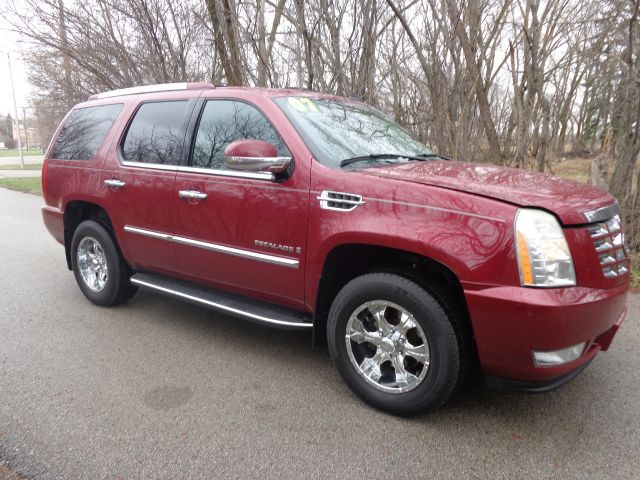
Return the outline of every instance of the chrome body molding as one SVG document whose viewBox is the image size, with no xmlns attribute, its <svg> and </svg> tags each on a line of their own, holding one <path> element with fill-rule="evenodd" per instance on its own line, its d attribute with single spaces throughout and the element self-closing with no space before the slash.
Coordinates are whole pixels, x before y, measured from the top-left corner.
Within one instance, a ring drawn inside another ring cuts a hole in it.
<svg viewBox="0 0 640 480">
<path fill-rule="evenodd" d="M 589 211 L 583 213 L 588 223 L 593 223 L 602 222 L 610 219 L 616 215 L 620 215 L 620 207 L 618 203 L 614 203 L 614 204 Z"/>
<path fill-rule="evenodd" d="M 127 225 L 123 228 L 127 232 L 158 239 L 195 247 L 226 254 L 291 268 L 299 269 L 299 260 L 291 258 L 272 255 L 216 244 L 164 233 L 140 228 Z"/>
<path fill-rule="evenodd" d="M 128 161 L 123 160 L 121 163 L 123 166 L 146 169 L 155 170 L 173 171 L 177 171 L 178 167 L 175 165 L 168 165 L 151 163 L 147 163 Z"/>
<path fill-rule="evenodd" d="M 275 179 L 275 175 L 270 172 L 250 172 L 229 170 L 201 168 L 184 166 L 158 164 L 127 161 L 122 160 L 121 163 L 123 166 L 153 170 L 173 171 L 178 172 L 187 173 L 202 174 L 212 176 L 239 178 L 273 181 Z"/>
<path fill-rule="evenodd" d="M 250 251 L 196 240 L 178 236 L 173 236 L 172 238 L 175 243 L 193 246 L 208 250 L 260 261 L 293 268 L 298 268 L 299 264 L 299 260 L 290 258 L 277 256 Z"/>
<path fill-rule="evenodd" d="M 196 296 L 137 279 L 132 277 L 131 282 L 135 285 L 148 288 L 188 300 L 217 309 L 252 319 L 266 324 L 282 326 L 289 328 L 309 329 L 313 328 L 313 323 L 301 323 L 287 322 L 253 313 L 226 305 L 221 303 L 215 302 Z"/>
<path fill-rule="evenodd" d="M 164 240 L 171 241 L 172 237 L 171 235 L 163 233 L 145 229 L 135 227 L 126 225 L 123 229 L 127 232 L 134 233 L 140 235 Z"/>
<path fill-rule="evenodd" d="M 275 177 L 273 173 L 269 172 L 252 172 L 217 169 L 212 169 L 182 166 L 181 166 L 177 168 L 177 172 L 203 174 L 213 176 L 230 177 L 263 180 L 273 181 Z"/>
</svg>

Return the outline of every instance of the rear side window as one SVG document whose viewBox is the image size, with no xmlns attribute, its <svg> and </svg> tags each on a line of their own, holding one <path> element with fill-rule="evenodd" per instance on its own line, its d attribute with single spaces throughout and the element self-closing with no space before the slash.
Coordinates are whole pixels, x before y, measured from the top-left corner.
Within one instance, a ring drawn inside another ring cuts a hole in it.
<svg viewBox="0 0 640 480">
<path fill-rule="evenodd" d="M 176 149 L 183 135 L 184 116 L 187 110 L 188 101 L 164 101 L 144 103 L 138 110 L 127 131 L 122 147 L 122 153 L 125 161 L 154 164 L 173 165 L 178 163 Z"/>
<path fill-rule="evenodd" d="M 121 110 L 124 105 L 121 104 L 99 106 L 74 109 L 65 122 L 53 146 L 51 158 L 69 160 L 90 160 L 95 156 L 99 148 Z"/>
</svg>

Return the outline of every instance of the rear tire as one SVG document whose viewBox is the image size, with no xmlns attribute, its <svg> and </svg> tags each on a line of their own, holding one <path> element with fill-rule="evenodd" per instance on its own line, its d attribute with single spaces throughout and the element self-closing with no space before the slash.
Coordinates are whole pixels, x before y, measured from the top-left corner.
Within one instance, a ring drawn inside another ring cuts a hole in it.
<svg viewBox="0 0 640 480">
<path fill-rule="evenodd" d="M 71 258 L 74 275 L 77 283 L 84 295 L 95 304 L 103 306 L 109 306 L 121 303 L 131 298 L 137 292 L 137 288 L 130 281 L 131 271 L 119 251 L 114 240 L 105 227 L 93 220 L 86 220 L 77 227 L 74 233 L 71 245 Z"/>
<path fill-rule="evenodd" d="M 361 276 L 348 283 L 337 295 L 330 310 L 327 326 L 329 350 L 334 363 L 345 381 L 357 395 L 376 408 L 398 415 L 407 416 L 434 411 L 443 405 L 454 391 L 463 369 L 464 344 L 442 306 L 424 289 L 402 276 L 386 273 L 375 273 Z"/>
</svg>

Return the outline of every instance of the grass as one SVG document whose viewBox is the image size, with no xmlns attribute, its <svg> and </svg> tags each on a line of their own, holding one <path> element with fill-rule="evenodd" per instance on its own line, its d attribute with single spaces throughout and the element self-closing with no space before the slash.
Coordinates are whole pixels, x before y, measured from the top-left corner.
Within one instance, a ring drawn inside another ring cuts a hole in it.
<svg viewBox="0 0 640 480">
<path fill-rule="evenodd" d="M 22 178 L 4 178 L 0 179 L 0 187 L 5 187 L 14 190 L 41 195 L 42 194 L 41 181 L 40 177 L 26 177 Z"/>
<path fill-rule="evenodd" d="M 4 165 L 0 164 L 0 170 L 21 170 L 22 168 L 20 164 L 8 164 Z M 38 163 L 36 164 L 25 164 L 24 166 L 24 170 L 41 170 L 42 168 L 42 163 Z"/>
<path fill-rule="evenodd" d="M 566 159 L 561 161 L 553 166 L 553 174 L 562 177 L 583 182 L 587 182 L 591 159 L 587 158 L 575 158 L 571 159 Z"/>
<path fill-rule="evenodd" d="M 19 153 L 18 149 L 0 149 L 0 157 L 19 157 Z M 35 149 L 29 150 L 23 149 L 23 156 L 41 156 L 45 153 L 41 150 L 43 149 Z"/>
</svg>

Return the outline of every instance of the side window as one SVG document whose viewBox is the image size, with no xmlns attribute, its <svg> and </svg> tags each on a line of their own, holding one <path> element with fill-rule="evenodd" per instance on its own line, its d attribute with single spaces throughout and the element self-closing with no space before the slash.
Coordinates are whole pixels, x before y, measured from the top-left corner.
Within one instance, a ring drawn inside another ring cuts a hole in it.
<svg viewBox="0 0 640 480">
<path fill-rule="evenodd" d="M 102 106 L 79 108 L 72 111 L 57 137 L 53 147 L 51 157 L 55 159 L 76 160 L 90 160 L 95 156 L 99 148 L 123 107 L 122 103 Z"/>
<path fill-rule="evenodd" d="M 200 119 L 193 149 L 192 166 L 201 168 L 224 169 L 223 156 L 226 146 L 231 142 L 242 139 L 250 139 L 261 140 L 271 143 L 276 147 L 279 156 L 290 156 L 291 154 L 281 138 L 261 112 L 251 105 L 239 101 L 225 100 L 211 100 L 206 103 Z"/>
<path fill-rule="evenodd" d="M 169 165 L 177 165 L 178 159 L 175 155 L 176 147 L 181 139 L 183 123 L 188 101 L 161 101 L 141 104 L 127 131 L 122 147 L 122 153 L 125 160 L 133 162 Z"/>
</svg>

